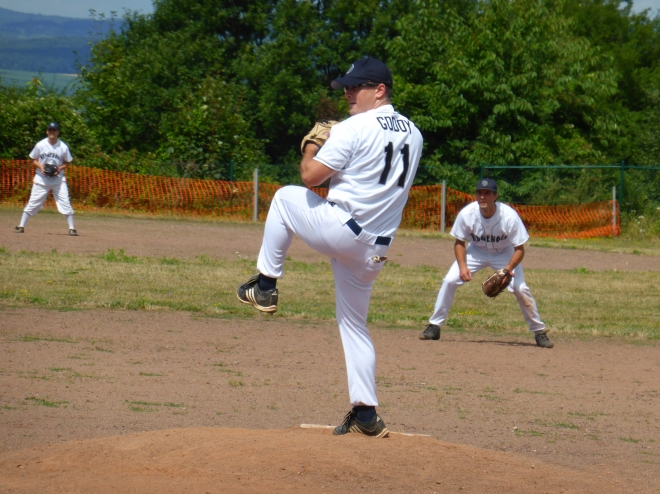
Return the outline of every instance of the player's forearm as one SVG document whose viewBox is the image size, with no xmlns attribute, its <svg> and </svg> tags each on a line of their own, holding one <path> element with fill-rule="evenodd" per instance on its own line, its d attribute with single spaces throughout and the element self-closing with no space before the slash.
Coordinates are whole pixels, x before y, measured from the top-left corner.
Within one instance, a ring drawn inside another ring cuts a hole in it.
<svg viewBox="0 0 660 494">
<path fill-rule="evenodd" d="M 524 250 L 524 246 L 518 246 L 514 248 L 514 253 L 506 267 L 510 271 L 514 271 L 515 267 L 521 263 L 524 257 L 525 252 Z"/>
<path fill-rule="evenodd" d="M 455 241 L 454 251 L 456 259 L 460 268 L 466 267 L 466 249 L 465 242 Z"/>
<path fill-rule="evenodd" d="M 33 160 L 33 165 L 37 168 L 41 170 L 43 173 L 43 166 L 38 162 L 40 161 L 36 160 L 37 159 Z"/>
<path fill-rule="evenodd" d="M 311 187 L 317 186 L 321 184 L 337 172 L 331 169 L 314 159 L 318 152 L 320 147 L 313 143 L 309 143 L 305 146 L 305 150 L 300 165 L 300 171 L 301 177 L 306 186 Z"/>
</svg>

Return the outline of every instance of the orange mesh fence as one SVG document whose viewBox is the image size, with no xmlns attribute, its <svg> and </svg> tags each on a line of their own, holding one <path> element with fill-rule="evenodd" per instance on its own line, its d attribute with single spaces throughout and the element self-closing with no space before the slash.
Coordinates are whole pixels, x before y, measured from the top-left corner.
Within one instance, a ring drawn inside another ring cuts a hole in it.
<svg viewBox="0 0 660 494">
<path fill-rule="evenodd" d="M 254 187 L 252 182 L 233 182 L 149 176 L 77 166 L 72 166 L 67 172 L 67 181 L 73 207 L 80 210 L 98 210 L 118 212 L 145 212 L 161 214 L 212 216 L 251 221 L 253 217 Z M 618 235 L 620 228 L 618 203 L 606 202 L 559 206 L 533 206 L 511 205 L 517 210 L 531 235 L 544 237 L 581 238 Z M 442 223 L 440 186 L 418 186 L 412 188 L 402 219 L 401 228 L 440 231 Z M 0 202 L 5 205 L 24 206 L 29 199 L 34 172 L 31 161 L 0 160 Z M 467 204 L 475 200 L 475 196 L 446 188 L 446 226 L 448 232 L 460 210 Z M 258 217 L 264 221 L 274 193 L 282 186 L 260 183 L 258 187 Z M 327 189 L 314 187 L 314 192 L 326 198 Z M 613 206 L 616 212 L 617 223 L 613 226 Z M 54 207 L 54 202 L 50 198 L 46 207 Z"/>
</svg>

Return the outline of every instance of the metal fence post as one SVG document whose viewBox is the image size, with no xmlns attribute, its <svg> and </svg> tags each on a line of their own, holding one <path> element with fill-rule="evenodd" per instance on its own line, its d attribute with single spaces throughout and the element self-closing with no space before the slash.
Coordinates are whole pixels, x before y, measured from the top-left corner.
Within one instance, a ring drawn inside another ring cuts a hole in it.
<svg viewBox="0 0 660 494">
<path fill-rule="evenodd" d="M 623 206 L 624 194 L 624 181 L 625 165 L 625 161 L 621 161 L 620 172 L 620 196 L 619 200 L 621 205 Z"/>
<path fill-rule="evenodd" d="M 612 186 L 612 203 L 613 225 L 613 236 L 617 236 L 617 227 L 616 229 L 617 224 L 616 207 L 616 186 Z"/>
<path fill-rule="evenodd" d="M 258 221 L 258 168 L 255 168 L 253 178 L 254 176 L 254 196 L 253 217 L 253 221 L 256 222 Z"/>
<path fill-rule="evenodd" d="M 446 182 L 444 179 L 442 182 L 441 206 L 441 233 L 445 233 L 446 217 Z"/>
</svg>

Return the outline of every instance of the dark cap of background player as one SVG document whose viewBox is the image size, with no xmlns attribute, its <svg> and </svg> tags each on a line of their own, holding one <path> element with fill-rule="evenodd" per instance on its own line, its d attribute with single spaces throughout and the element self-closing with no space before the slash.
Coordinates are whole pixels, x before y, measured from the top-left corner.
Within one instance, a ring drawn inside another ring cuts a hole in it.
<svg viewBox="0 0 660 494">
<path fill-rule="evenodd" d="M 47 127 L 47 130 L 49 130 L 53 129 L 58 131 L 60 130 L 59 126 L 57 122 L 50 122 Z"/>
<path fill-rule="evenodd" d="M 371 57 L 365 57 L 354 62 L 344 76 L 337 79 L 331 82 L 332 89 L 342 89 L 349 86 L 354 86 L 367 83 L 384 84 L 390 88 L 394 87 L 391 73 L 387 66 L 381 61 Z"/>
<path fill-rule="evenodd" d="M 498 192 L 498 188 L 495 180 L 494 180 L 490 178 L 483 178 L 478 181 L 476 186 L 476 190 L 488 190 L 492 191 L 496 194 Z"/>
</svg>

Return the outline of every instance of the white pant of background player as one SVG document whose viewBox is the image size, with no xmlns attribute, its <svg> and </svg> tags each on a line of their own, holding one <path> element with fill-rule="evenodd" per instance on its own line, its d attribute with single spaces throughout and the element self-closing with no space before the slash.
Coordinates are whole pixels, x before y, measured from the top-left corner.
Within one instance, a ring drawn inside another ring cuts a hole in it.
<svg viewBox="0 0 660 494">
<path fill-rule="evenodd" d="M 29 201 L 23 211 L 30 216 L 37 214 L 43 207 L 48 197 L 48 194 L 52 191 L 59 212 L 66 216 L 74 215 L 74 211 L 70 203 L 67 183 L 60 179 L 52 182 L 47 180 L 45 184 L 41 184 L 36 182 L 33 185 Z"/>
<path fill-rule="evenodd" d="M 513 271 L 514 276 L 511 283 L 507 289 L 515 294 L 524 317 L 532 332 L 545 330 L 545 324 L 541 321 L 535 301 L 528 286 L 526 285 L 522 266 L 518 265 Z M 448 313 L 453 303 L 457 287 L 466 283 L 460 279 L 460 270 L 457 262 L 453 263 L 444 280 L 436 301 L 434 313 L 428 322 L 440 326 L 445 324 Z M 477 247 L 472 247 L 471 243 L 466 250 L 466 263 L 468 268 L 473 274 L 484 268 L 489 267 L 495 270 L 504 269 L 512 257 L 514 250 L 513 246 L 500 252 L 493 252 Z"/>
<path fill-rule="evenodd" d="M 358 239 L 351 229 L 339 219 L 341 214 L 326 200 L 304 187 L 286 186 L 276 193 L 271 204 L 265 227 L 263 243 L 258 259 L 257 270 L 267 277 L 280 278 L 284 274 L 282 269 L 286 254 L 295 234 L 316 251 L 330 257 L 335 281 L 336 301 L 336 317 L 340 331 L 345 356 L 351 405 L 377 406 L 375 375 L 375 350 L 366 323 L 373 283 L 382 269 L 383 263 L 373 261 L 374 256 L 385 256 L 389 246 L 368 244 Z"/>
</svg>

